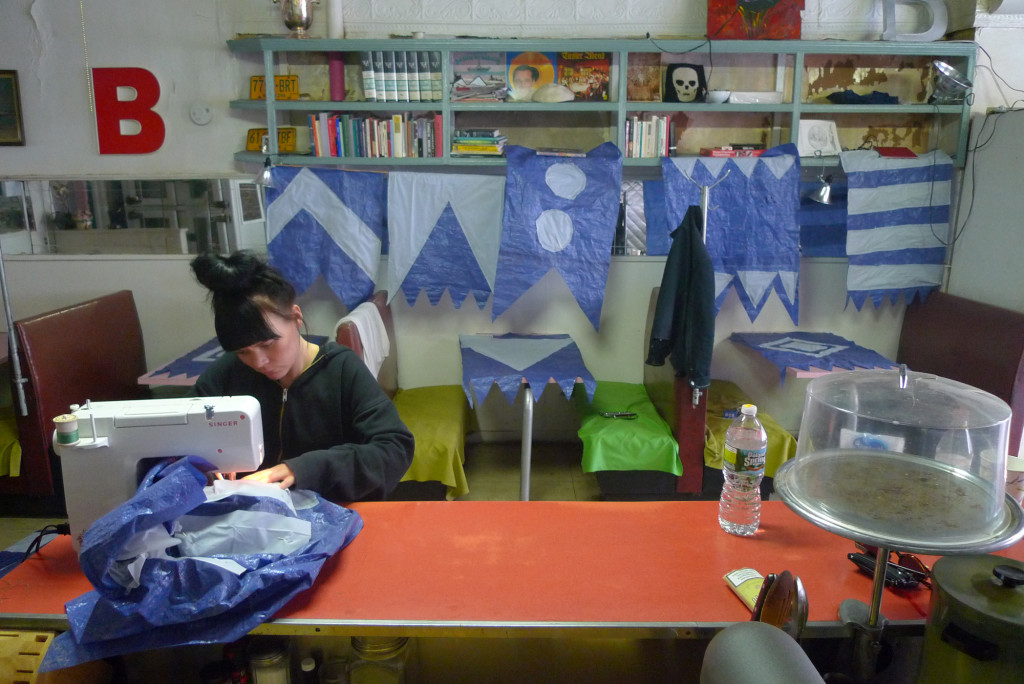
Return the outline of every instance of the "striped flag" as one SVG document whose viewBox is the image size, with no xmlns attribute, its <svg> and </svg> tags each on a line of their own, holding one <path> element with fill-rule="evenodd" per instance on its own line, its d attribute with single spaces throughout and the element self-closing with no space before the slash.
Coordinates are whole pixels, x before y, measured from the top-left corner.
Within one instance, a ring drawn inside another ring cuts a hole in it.
<svg viewBox="0 0 1024 684">
<path fill-rule="evenodd" d="M 908 304 L 917 296 L 923 297 L 941 284 L 949 233 L 952 161 L 945 152 L 935 151 L 913 158 L 885 158 L 870 150 L 844 152 L 840 158 L 849 182 L 847 231 L 848 275 L 848 297 L 859 310 L 869 297 L 877 308 L 887 297 L 894 304 L 902 294 Z"/>
</svg>

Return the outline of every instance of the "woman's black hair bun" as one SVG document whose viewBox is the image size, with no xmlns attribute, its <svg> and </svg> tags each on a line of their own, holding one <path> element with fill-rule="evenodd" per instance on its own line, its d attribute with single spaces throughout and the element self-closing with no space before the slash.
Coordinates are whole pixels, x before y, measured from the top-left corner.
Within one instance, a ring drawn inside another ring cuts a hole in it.
<svg viewBox="0 0 1024 684">
<path fill-rule="evenodd" d="M 197 256 L 191 263 L 191 267 L 198 281 L 213 293 L 238 294 L 245 294 L 250 291 L 258 277 L 268 267 L 255 253 L 248 251 L 238 251 L 228 256 L 212 253 L 207 253 Z"/>
</svg>

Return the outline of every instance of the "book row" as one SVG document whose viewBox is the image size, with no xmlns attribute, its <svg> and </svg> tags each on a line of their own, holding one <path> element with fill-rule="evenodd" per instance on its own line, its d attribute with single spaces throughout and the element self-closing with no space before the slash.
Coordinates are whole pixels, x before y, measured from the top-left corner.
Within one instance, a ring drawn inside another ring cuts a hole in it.
<svg viewBox="0 0 1024 684">
<path fill-rule="evenodd" d="M 563 52 L 559 53 L 517 52 L 451 52 L 452 80 L 449 93 L 452 101 L 608 101 L 611 60 L 606 52 Z M 360 51 L 361 84 L 365 100 L 373 102 L 430 102 L 443 100 L 442 52 L 437 51 L 395 50 Z"/>
<path fill-rule="evenodd" d="M 441 101 L 443 97 L 443 81 L 440 51 L 424 51 L 378 50 L 359 52 L 362 84 L 366 101 L 377 102 L 428 102 Z"/>
<path fill-rule="evenodd" d="M 395 114 L 388 117 L 358 116 L 343 114 L 318 113 L 309 115 L 310 137 L 314 155 L 320 157 L 349 157 L 382 158 L 443 157 L 442 118 L 440 114 L 430 114 L 413 118 L 407 113 Z"/>
<path fill-rule="evenodd" d="M 625 121 L 625 149 L 622 156 L 629 158 L 652 158 L 674 156 L 675 148 L 675 124 L 668 115 L 647 114 L 631 116 Z"/>
</svg>

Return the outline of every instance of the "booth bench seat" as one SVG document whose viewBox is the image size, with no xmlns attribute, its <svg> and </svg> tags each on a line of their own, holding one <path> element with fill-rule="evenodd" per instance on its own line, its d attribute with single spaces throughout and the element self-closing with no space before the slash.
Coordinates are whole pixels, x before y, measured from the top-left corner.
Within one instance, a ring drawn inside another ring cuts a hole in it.
<svg viewBox="0 0 1024 684">
<path fill-rule="evenodd" d="M 391 312 L 387 302 L 387 292 L 378 290 L 369 301 L 379 314 L 387 334 L 390 353 L 384 359 L 378 374 L 378 382 L 393 400 L 401 418 L 414 437 L 415 450 L 412 464 L 390 497 L 395 500 L 434 500 L 455 499 L 469 491 L 464 469 L 465 447 L 469 410 L 468 402 L 460 385 L 400 388 L 397 374 L 396 346 Z M 349 347 L 366 360 L 366 350 L 357 325 L 347 317 L 338 322 L 335 333 L 337 342 Z"/>
<path fill-rule="evenodd" d="M 9 504 L 16 496 L 24 506 L 23 512 L 56 513 L 64 510 L 63 489 L 58 460 L 51 447 L 54 417 L 68 412 L 71 404 L 82 404 L 87 399 L 98 401 L 142 399 L 150 396 L 148 389 L 136 380 L 147 371 L 141 325 L 132 292 L 123 290 L 111 294 L 16 321 L 13 326 L 18 348 L 18 360 L 27 406 L 27 415 L 20 414 L 15 370 L 11 368 L 11 391 L 21 451 L 20 474 L 16 477 L 0 477 L 0 496 Z"/>
<path fill-rule="evenodd" d="M 907 307 L 902 325 L 896 360 L 912 371 L 929 373 L 977 387 L 1005 401 L 1012 410 L 1008 451 L 1011 456 L 1023 456 L 1022 439 L 1024 435 L 1024 312 L 1015 311 L 940 292 L 934 292 L 923 301 L 918 300 Z"/>
</svg>

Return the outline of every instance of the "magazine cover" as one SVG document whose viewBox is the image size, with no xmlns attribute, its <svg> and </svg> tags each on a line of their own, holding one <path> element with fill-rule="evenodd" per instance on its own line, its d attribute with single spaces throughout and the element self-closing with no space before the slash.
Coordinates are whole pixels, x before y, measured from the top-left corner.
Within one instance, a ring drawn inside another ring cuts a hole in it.
<svg viewBox="0 0 1024 684">
<path fill-rule="evenodd" d="M 589 101 L 608 101 L 611 59 L 607 52 L 562 52 L 558 54 L 557 67 L 557 82 L 572 91 L 576 100 Z"/>
<path fill-rule="evenodd" d="M 518 53 L 508 53 L 507 76 L 509 85 L 509 99 L 528 101 L 532 99 L 533 92 L 546 85 L 556 82 L 557 53 L 520 52 Z"/>
<path fill-rule="evenodd" d="M 662 89 L 661 54 L 656 52 L 648 53 L 629 53 L 627 71 L 627 100 L 638 102 L 662 102 Z"/>
<path fill-rule="evenodd" d="M 507 82 L 505 76 L 505 52 L 451 52 L 453 79 L 451 94 L 453 100 L 481 100 L 504 99 L 507 88 Z"/>
</svg>

